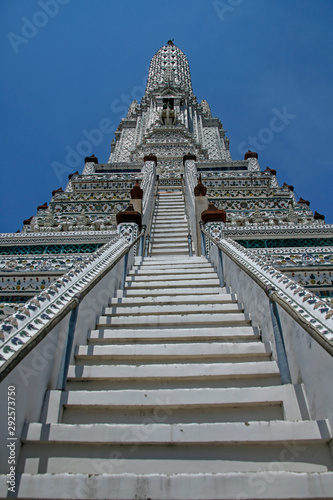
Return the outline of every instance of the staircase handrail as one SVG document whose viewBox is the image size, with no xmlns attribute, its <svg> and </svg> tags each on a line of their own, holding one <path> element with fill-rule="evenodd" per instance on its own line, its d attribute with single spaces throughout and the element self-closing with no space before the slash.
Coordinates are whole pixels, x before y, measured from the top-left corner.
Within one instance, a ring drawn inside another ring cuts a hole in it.
<svg viewBox="0 0 333 500">
<path fill-rule="evenodd" d="M 195 202 L 194 189 L 197 184 L 197 170 L 194 159 L 185 161 L 184 178 L 184 190 L 185 204 L 187 212 L 188 222 L 190 226 L 191 230 L 192 241 L 194 242 L 196 249 L 197 232 L 196 225 Z M 190 213 L 189 206 L 191 209 L 192 217 L 190 217 Z"/>
<path fill-rule="evenodd" d="M 0 356 L 7 345 L 7 357 L 0 357 L 0 382 L 33 350 L 62 319 L 78 306 L 82 300 L 112 269 L 131 249 L 140 239 L 144 234 L 144 229 L 133 241 L 129 242 L 122 238 L 114 238 L 93 254 L 88 256 L 78 265 L 72 268 L 65 274 L 52 283 L 48 288 L 25 303 L 22 309 L 5 319 L 0 325 Z M 59 293 L 59 289 L 64 287 L 63 291 Z M 16 343 L 11 342 L 16 338 Z"/>
<path fill-rule="evenodd" d="M 142 255 L 144 256 L 148 256 L 151 233 L 151 230 L 152 222 L 154 214 L 157 197 L 159 182 L 158 176 L 156 176 L 155 186 L 152 201 L 150 215 L 148 219 L 148 221 L 146 221 L 146 230 L 145 234 L 146 234 L 145 242 Z"/>
<path fill-rule="evenodd" d="M 333 357 L 333 309 L 329 304 L 322 301 L 315 295 L 296 283 L 281 272 L 265 262 L 261 257 L 255 256 L 235 241 L 229 238 L 222 238 L 217 240 L 210 235 L 201 224 L 201 230 L 203 234 L 264 290 L 269 299 L 281 306 L 306 332 Z M 306 305 L 303 303 L 307 301 Z"/>
<path fill-rule="evenodd" d="M 193 234 L 192 236 L 190 221 L 188 209 L 187 195 L 186 191 L 185 182 L 183 175 L 181 175 L 181 183 L 182 191 L 184 199 L 185 212 L 186 216 L 188 235 L 188 236 L 189 256 L 193 256 L 192 244 L 193 238 Z"/>
<path fill-rule="evenodd" d="M 152 200 L 154 191 L 154 187 L 156 179 L 156 164 L 152 161 L 148 161 L 150 162 L 145 162 L 144 166 L 141 172 L 143 176 L 141 187 L 143 189 L 142 212 L 142 222 L 145 226 L 151 215 L 152 205 Z"/>
</svg>

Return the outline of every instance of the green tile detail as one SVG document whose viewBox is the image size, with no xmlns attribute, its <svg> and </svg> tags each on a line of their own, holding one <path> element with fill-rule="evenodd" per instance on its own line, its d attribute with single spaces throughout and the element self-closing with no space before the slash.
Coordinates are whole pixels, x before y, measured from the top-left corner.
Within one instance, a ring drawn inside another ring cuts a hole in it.
<svg viewBox="0 0 333 500">
<path fill-rule="evenodd" d="M 97 244 L 83 244 L 73 245 L 69 244 L 65 245 L 48 245 L 14 246 L 4 246 L 0 247 L 0 255 L 16 255 L 49 254 L 72 254 L 87 253 L 91 253 L 95 251 L 101 247 L 103 243 Z"/>
<path fill-rule="evenodd" d="M 275 238 L 277 239 L 263 239 L 243 240 L 239 240 L 235 239 L 239 244 L 246 248 L 275 248 L 306 247 L 329 246 L 333 246 L 333 238 L 291 238 L 281 239 Z"/>
</svg>

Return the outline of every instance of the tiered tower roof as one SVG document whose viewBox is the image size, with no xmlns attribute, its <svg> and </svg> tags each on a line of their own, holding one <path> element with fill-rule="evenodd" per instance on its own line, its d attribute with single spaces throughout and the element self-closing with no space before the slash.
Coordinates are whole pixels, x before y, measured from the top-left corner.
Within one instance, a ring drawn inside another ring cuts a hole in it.
<svg viewBox="0 0 333 500">
<path fill-rule="evenodd" d="M 168 86 L 172 87 L 189 96 L 194 98 L 192 87 L 191 78 L 188 60 L 186 56 L 178 47 L 174 45 L 173 41 L 169 40 L 167 44 L 161 47 L 152 58 L 150 65 L 146 89 L 146 96 L 151 93 L 155 93 Z"/>
</svg>

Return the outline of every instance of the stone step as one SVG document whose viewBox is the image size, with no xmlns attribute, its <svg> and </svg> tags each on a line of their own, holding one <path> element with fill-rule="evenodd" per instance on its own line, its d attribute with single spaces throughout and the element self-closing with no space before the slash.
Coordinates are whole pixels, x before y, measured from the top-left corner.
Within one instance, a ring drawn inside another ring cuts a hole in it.
<svg viewBox="0 0 333 500">
<path fill-rule="evenodd" d="M 154 211 L 153 220 L 157 218 L 165 217 L 172 218 L 185 218 L 185 212 L 183 209 L 179 210 L 171 210 L 162 209 L 164 210 L 159 209 L 161 210 L 156 210 Z"/>
<path fill-rule="evenodd" d="M 237 302 L 235 295 L 225 294 L 214 294 L 216 295 L 209 294 L 201 295 L 166 295 L 151 297 L 131 297 L 123 296 L 125 297 L 112 298 L 110 301 L 110 306 L 115 305 L 118 307 L 137 306 L 160 305 L 169 304 L 167 305 L 190 304 L 236 304 Z"/>
<path fill-rule="evenodd" d="M 146 329 L 135 328 L 137 329 L 115 328 L 96 329 L 89 331 L 88 338 L 89 343 L 100 344 L 130 343 L 133 342 L 161 343 L 172 342 L 184 343 L 196 341 L 197 342 L 211 342 L 218 341 L 223 343 L 231 341 L 235 343 L 244 341 L 251 342 L 259 340 L 260 336 L 258 329 L 250 326 L 212 327 L 202 326 L 204 327 L 168 328 L 164 327 L 158 329 L 154 328 Z"/>
<path fill-rule="evenodd" d="M 185 216 L 176 216 L 160 215 L 155 217 L 154 216 L 152 223 L 152 230 L 154 230 L 155 226 L 161 226 L 159 225 L 164 224 L 177 225 L 183 223 L 187 225 L 186 219 Z"/>
<path fill-rule="evenodd" d="M 157 202 L 167 203 L 171 203 L 174 201 L 179 201 L 180 203 L 184 203 L 184 199 L 182 194 L 178 194 L 162 195 L 159 194 L 157 198 Z"/>
<path fill-rule="evenodd" d="M 191 265 L 196 264 L 200 265 L 201 264 L 205 264 L 211 266 L 206 257 L 200 256 L 194 256 L 186 258 L 182 256 L 178 258 L 176 256 L 171 258 L 161 260 L 160 258 L 152 257 L 135 257 L 135 263 L 140 263 L 140 265 L 148 266 L 151 265 L 158 266 L 167 264 L 168 265 L 181 265 L 186 264 Z"/>
<path fill-rule="evenodd" d="M 166 213 L 171 214 L 185 214 L 185 208 L 184 204 L 176 206 L 172 205 L 164 205 L 158 204 L 155 208 L 154 212 L 155 214 L 158 213 L 162 214 Z"/>
<path fill-rule="evenodd" d="M 152 255 L 154 254 L 154 250 L 164 250 L 168 251 L 171 250 L 174 252 L 178 250 L 187 252 L 186 255 L 189 255 L 188 246 L 188 241 L 183 239 L 183 240 L 175 242 L 171 240 L 168 242 L 163 241 L 163 243 L 157 241 L 151 240 L 151 251 Z"/>
<path fill-rule="evenodd" d="M 157 249 L 163 249 L 168 248 L 166 249 L 171 249 L 174 251 L 186 249 L 188 249 L 188 243 L 186 240 L 180 241 L 174 241 L 170 240 L 170 242 L 160 242 L 152 241 L 152 247 L 154 250 Z"/>
<path fill-rule="evenodd" d="M 183 253 L 186 255 L 190 254 L 189 253 L 188 248 L 188 243 L 186 242 L 182 243 L 180 242 L 173 245 L 171 243 L 167 244 L 155 243 L 151 243 L 151 254 L 155 254 L 155 251 L 168 253 L 169 252 L 173 252 L 171 253 L 177 254 L 178 251 Z"/>
<path fill-rule="evenodd" d="M 297 440 L 270 446 L 266 443 L 258 449 L 258 445 L 221 445 L 160 445 L 153 446 L 149 444 L 140 446 L 128 444 L 124 445 L 111 445 L 106 442 L 104 447 L 99 444 L 79 444 L 70 442 L 65 445 L 56 443 L 49 446 L 33 444 L 22 447 L 22 455 L 18 472 L 32 475 L 37 475 L 39 461 L 46 465 L 40 469 L 50 475 L 61 474 L 73 475 L 92 474 L 92 462 L 95 462 L 96 471 L 117 471 L 117 474 L 123 474 L 123 482 L 127 482 L 127 476 L 137 474 L 135 496 L 123 498 L 152 498 L 147 496 L 137 496 L 138 485 L 144 484 L 144 491 L 146 495 L 151 476 L 159 477 L 165 473 L 177 477 L 189 473 L 190 477 L 197 474 L 215 474 L 223 472 L 226 476 L 231 473 L 246 472 L 250 473 L 277 470 L 281 470 L 310 476 L 314 473 L 328 473 L 331 469 L 331 465 L 328 446 L 320 442 L 310 444 L 305 440 Z M 305 450 L 297 461 L 288 454 L 289 460 L 281 461 L 278 457 L 286 455 L 286 446 Z M 318 500 L 323 500 L 322 491 L 317 485 L 317 496 L 309 497 Z M 262 498 L 282 499 L 276 492 L 279 488 L 275 484 L 275 496 Z M 167 499 L 171 498 L 163 495 L 152 497 Z M 170 492 L 170 487 L 167 481 L 164 487 Z M 205 449 L 214 446 L 214 453 Z M 250 454 L 257 457 L 255 461 L 249 458 Z M 114 484 L 111 480 L 109 487 L 114 490 Z M 118 488 L 124 493 L 124 487 L 119 484 Z M 184 498 L 181 493 L 178 489 L 178 498 Z M 161 457 L 156 458 L 156 447 Z M 107 493 L 103 498 L 113 498 Z M 332 489 L 332 474 L 329 483 Z M 40 498 L 50 498 L 48 494 Z M 289 495 L 288 500 L 295 499 Z M 219 486 L 224 488 L 223 481 Z M 202 489 L 206 482 L 202 481 Z M 330 491 L 327 484 L 326 492 Z M 145 482 L 144 475 L 148 475 Z M 325 497 L 332 500 L 332 496 Z M 40 453 L 40 458 L 35 458 Z M 228 455 L 233 457 L 228 460 Z M 114 498 L 119 499 L 119 494 Z M 133 425 L 133 431 L 137 430 Z M 53 497 L 58 500 L 59 496 Z M 221 496 L 215 497 L 220 500 Z"/>
<path fill-rule="evenodd" d="M 99 466 L 105 465 L 116 450 L 120 455 L 115 469 L 119 472 L 135 472 L 132 468 L 135 462 L 137 473 L 160 473 L 179 474 L 185 472 L 230 472 L 271 470 L 272 464 L 279 463 L 280 469 L 296 472 L 326 472 L 332 470 L 333 466 L 328 443 L 331 439 L 327 421 L 305 421 L 301 422 L 281 421 L 267 422 L 266 421 L 239 423 L 179 424 L 150 423 L 145 425 L 107 424 L 30 424 L 25 427 L 22 436 L 23 446 L 18 472 L 36 473 L 36 454 L 46 466 L 46 472 L 53 473 L 86 473 L 91 471 L 92 456 L 98 460 Z M 297 458 L 287 449 L 293 446 L 298 450 Z"/>
<path fill-rule="evenodd" d="M 194 312 L 170 314 L 161 314 L 151 315 L 147 314 L 128 316 L 119 314 L 118 316 L 99 316 L 96 320 L 96 327 L 114 326 L 119 327 L 121 326 L 126 327 L 130 326 L 134 328 L 144 326 L 148 327 L 163 326 L 173 326 L 177 327 L 181 325 L 194 326 L 198 325 L 223 326 L 243 326 L 250 325 L 251 321 L 249 315 L 236 312 L 228 313 L 222 313 L 216 312 L 215 314 L 207 313 L 199 313 Z"/>
<path fill-rule="evenodd" d="M 180 212 L 185 213 L 185 206 L 184 202 L 180 202 L 177 201 L 170 203 L 157 203 L 155 206 L 154 213 L 163 213 L 167 212 L 182 213 Z"/>
<path fill-rule="evenodd" d="M 172 250 L 173 252 L 177 252 L 177 249 L 178 250 L 182 251 L 187 250 L 187 256 L 188 254 L 188 241 L 183 239 L 183 240 L 176 242 L 172 242 L 172 240 L 165 242 L 166 241 L 161 242 L 157 242 L 153 240 L 151 242 L 151 249 L 160 250 L 164 250 L 164 249 L 168 250 Z"/>
<path fill-rule="evenodd" d="M 97 363 L 101 360 L 116 361 L 130 360 L 133 364 L 137 360 L 147 362 L 151 361 L 160 362 L 172 361 L 187 362 L 190 360 L 216 360 L 220 362 L 241 360 L 246 361 L 253 358 L 257 360 L 268 360 L 272 354 L 271 345 L 268 343 L 257 342 L 232 344 L 234 343 L 219 343 L 215 342 L 207 343 L 189 343 L 187 344 L 153 344 L 147 345 L 137 344 L 117 345 L 101 346 L 97 345 L 93 346 L 78 346 L 75 350 L 75 357 L 76 361 L 84 362 L 90 360 Z"/>
<path fill-rule="evenodd" d="M 133 281 L 137 282 L 150 280 L 150 282 L 159 281 L 163 280 L 164 277 L 167 280 L 190 280 L 207 279 L 216 278 L 216 273 L 213 269 L 209 269 L 201 270 L 203 272 L 194 272 L 187 268 L 187 272 L 181 272 L 180 269 L 178 273 L 171 269 L 165 269 L 164 272 L 160 272 L 156 275 L 148 272 L 134 273 L 128 275 L 126 281 L 127 282 Z"/>
<path fill-rule="evenodd" d="M 174 205 L 164 206 L 157 205 L 154 210 L 154 215 L 161 215 L 165 214 L 176 215 L 183 214 L 181 215 L 185 216 L 185 208 L 184 204 L 180 205 L 179 203 L 178 205 Z"/>
<path fill-rule="evenodd" d="M 219 286 L 219 278 L 214 278 L 200 279 L 200 277 L 196 276 L 192 279 L 186 277 L 181 280 L 177 279 L 172 280 L 167 277 L 164 281 L 162 277 L 161 279 L 156 281 L 143 281 L 137 282 L 126 279 L 126 284 L 125 289 L 136 289 L 140 288 L 144 289 L 149 288 L 153 289 L 156 288 L 160 289 L 162 287 L 166 288 L 191 287 Z"/>
<path fill-rule="evenodd" d="M 161 214 L 170 212 L 175 213 L 185 213 L 185 206 L 183 202 L 182 203 L 178 202 L 173 202 L 175 203 L 165 203 L 161 204 L 159 203 L 155 206 L 154 213 L 159 213 Z"/>
<path fill-rule="evenodd" d="M 163 249 L 156 248 L 152 250 L 151 249 L 151 254 L 156 255 L 166 256 L 171 255 L 189 255 L 189 250 L 184 248 L 175 248 L 169 247 L 171 248 Z"/>
<path fill-rule="evenodd" d="M 161 199 L 156 201 L 155 209 L 163 211 L 163 210 L 167 210 L 169 209 L 177 211 L 177 210 L 184 209 L 185 205 L 183 199 L 179 198 L 171 200 L 163 200 Z"/>
<path fill-rule="evenodd" d="M 318 421 L 276 421 L 268 422 L 264 421 L 240 423 L 236 422 L 227 423 L 191 424 L 176 424 L 152 423 L 144 425 L 134 425 L 133 428 L 125 424 L 109 424 L 77 425 L 50 423 L 51 424 L 31 423 L 25 426 L 22 436 L 22 443 L 45 443 L 76 444 L 133 445 L 168 445 L 172 443 L 176 446 L 185 446 L 190 444 L 203 445 L 254 445 L 270 445 L 292 441 L 310 445 L 316 443 L 328 443 L 332 437 L 327 420 Z M 329 457 L 329 447 L 327 446 L 325 459 Z M 327 463 L 332 467 L 332 457 Z"/>
<path fill-rule="evenodd" d="M 151 237 L 150 241 L 152 244 L 155 243 L 161 244 L 160 243 L 172 245 L 174 243 L 184 243 L 188 244 L 188 234 L 172 235 L 167 236 L 161 235 L 152 234 Z"/>
<path fill-rule="evenodd" d="M 166 292 L 170 295 L 192 295 L 196 294 L 200 296 L 202 294 L 217 294 L 226 293 L 226 289 L 222 288 L 218 285 L 208 286 L 197 286 L 193 287 L 193 281 L 190 285 L 176 288 L 176 286 L 170 287 L 166 290 L 158 287 L 136 288 L 132 286 L 124 290 L 119 292 L 121 294 L 125 293 L 126 297 L 136 297 L 163 296 Z"/>
<path fill-rule="evenodd" d="M 154 221 L 159 221 L 162 219 L 167 218 L 171 220 L 175 220 L 176 219 L 180 221 L 182 220 L 186 220 L 186 215 L 184 211 L 175 212 L 167 211 L 161 211 L 161 210 L 153 213 L 153 217 L 152 221 L 154 226 Z"/>
<path fill-rule="evenodd" d="M 162 242 L 172 242 L 172 241 L 176 242 L 183 241 L 187 241 L 188 239 L 188 234 L 184 232 L 182 233 L 184 234 L 169 234 L 171 233 L 165 234 L 158 234 L 152 233 L 151 237 L 151 241 Z"/>
<path fill-rule="evenodd" d="M 182 203 L 184 203 L 184 198 L 182 194 L 182 193 L 177 194 L 175 193 L 176 194 L 171 194 L 166 196 L 164 195 L 158 195 L 157 200 L 157 202 L 162 203 L 168 203 L 172 201 L 172 200 L 176 200 Z"/>
<path fill-rule="evenodd" d="M 183 200 L 183 195 L 181 190 L 179 189 L 177 190 L 172 191 L 174 192 L 166 191 L 159 191 L 158 193 L 158 197 L 159 199 L 163 198 L 168 199 L 173 197 L 177 197 Z"/>
<path fill-rule="evenodd" d="M 166 206 L 166 205 L 175 207 L 176 208 L 179 206 L 184 206 L 184 198 L 181 196 L 175 196 L 173 197 L 158 197 L 156 200 L 156 205 L 158 206 L 163 205 L 161 206 Z"/>
<path fill-rule="evenodd" d="M 179 273 L 183 272 L 185 274 L 191 272 L 195 272 L 199 274 L 205 273 L 211 270 L 214 272 L 214 268 L 208 263 L 207 264 L 193 263 L 174 264 L 166 263 L 161 262 L 160 264 L 155 264 L 153 263 L 149 265 L 144 263 L 138 265 L 134 265 L 128 275 L 141 274 L 154 275 L 170 273 Z"/>
<path fill-rule="evenodd" d="M 249 361 L 214 363 L 210 362 L 204 363 L 197 363 L 193 360 L 185 363 L 173 363 L 169 362 L 161 363 L 144 363 L 138 362 L 134 365 L 128 361 L 120 364 L 105 362 L 79 364 L 75 367 L 75 371 L 69 370 L 69 375 L 67 380 L 66 389 L 70 391 L 84 390 L 89 391 L 111 390 L 125 391 L 134 389 L 139 390 L 145 390 L 186 389 L 190 390 L 197 389 L 222 388 L 255 388 L 260 391 L 262 387 L 280 386 L 281 382 L 278 369 L 274 370 L 274 362 L 262 360 Z M 264 419 L 271 420 L 284 418 L 279 409 L 277 413 L 274 409 L 274 414 L 268 409 L 264 417 L 257 413 L 252 413 L 252 420 Z M 123 376 L 113 376 L 118 370 L 120 365 Z M 218 422 L 220 417 L 215 414 L 215 418 Z M 234 413 L 233 419 L 237 418 Z M 236 415 L 240 416 L 237 410 Z"/>
<path fill-rule="evenodd" d="M 226 422 L 260 421 L 283 420 L 283 404 L 273 401 L 270 403 L 255 400 L 248 403 L 230 406 L 208 405 L 203 404 L 199 406 L 191 405 L 183 405 L 170 407 L 158 403 L 154 406 L 109 406 L 102 405 L 86 406 L 84 405 L 85 401 L 89 404 L 89 395 L 104 391 L 74 390 L 70 390 L 69 394 L 87 394 L 86 399 L 80 404 L 76 405 L 66 402 L 66 406 L 60 408 L 61 418 L 61 423 L 72 424 L 93 424 L 98 423 L 121 424 L 137 424 L 154 421 L 171 424 L 178 423 L 203 423 Z M 131 392 L 130 390 L 114 391 L 115 392 Z M 211 390 L 204 387 L 204 389 L 192 389 L 193 390 Z M 247 388 L 241 390 L 256 389 L 258 392 L 258 388 Z M 163 392 L 167 392 L 164 388 L 159 390 Z M 59 407 L 56 412 L 59 413 Z M 191 389 L 184 389 L 190 391 Z"/>
<path fill-rule="evenodd" d="M 175 221 L 175 224 L 177 220 L 178 221 L 180 222 L 186 220 L 185 214 L 172 214 L 164 212 L 163 213 L 159 212 L 160 213 L 155 214 L 153 218 L 153 226 L 156 220 L 156 222 L 159 222 L 166 220 Z"/>
<path fill-rule="evenodd" d="M 185 363 L 163 364 L 131 365 L 89 365 L 69 366 L 68 375 L 68 381 L 99 380 L 116 381 L 134 380 L 141 383 L 147 380 L 180 380 L 199 379 L 203 380 L 216 379 L 230 379 L 262 378 L 274 376 L 279 376 L 278 367 L 276 361 L 262 361 L 258 362 L 228 363 Z"/>
<path fill-rule="evenodd" d="M 182 227 L 176 226 L 170 226 L 170 225 L 164 229 L 162 228 L 157 227 L 156 225 L 156 223 L 152 229 L 152 234 L 169 235 L 175 235 L 179 233 L 182 234 L 186 234 L 187 236 L 187 231 L 185 231 Z"/>
<path fill-rule="evenodd" d="M 158 232 L 152 231 L 150 237 L 152 239 L 157 238 L 160 240 L 165 239 L 166 241 L 169 240 L 175 240 L 180 238 L 187 241 L 188 237 L 188 232 L 184 227 L 182 232 L 175 233 L 165 232 Z"/>
<path fill-rule="evenodd" d="M 309 473 L 289 472 L 282 469 L 281 461 L 272 462 L 269 470 L 260 469 L 256 472 L 235 472 L 221 473 L 221 470 L 192 473 L 184 472 L 177 474 L 171 475 L 164 470 L 160 474 L 142 473 L 139 469 L 135 470 L 136 464 L 141 468 L 140 463 L 132 463 L 133 473 L 120 473 L 117 465 L 120 459 L 102 463 L 91 459 L 89 472 L 68 474 L 68 472 L 48 474 L 18 474 L 19 488 L 17 498 L 28 500 L 44 500 L 48 498 L 54 500 L 61 498 L 72 500 L 79 498 L 83 500 L 89 500 L 93 498 L 97 500 L 123 500 L 145 498 L 149 498 L 157 500 L 183 499 L 194 500 L 234 500 L 244 498 L 251 500 L 290 500 L 291 491 L 294 499 L 323 500 L 332 500 L 333 480 L 333 474 L 329 472 L 314 472 Z M 0 479 L 0 495 L 5 499 L 8 489 L 8 476 L 2 475 Z M 38 459 L 36 459 L 35 472 L 38 467 Z"/>
<path fill-rule="evenodd" d="M 151 238 L 155 235 L 162 235 L 166 234 L 165 231 L 169 231 L 170 227 L 171 227 L 172 223 L 165 224 L 164 221 L 163 223 L 155 225 L 155 227 L 151 234 Z M 176 237 L 177 234 L 183 236 L 187 238 L 188 234 L 188 227 L 185 221 L 183 224 L 178 224 L 179 228 L 179 232 L 178 233 L 174 233 Z M 163 231 L 159 232 L 159 230 L 160 229 Z"/>
<path fill-rule="evenodd" d="M 178 224 L 186 222 L 187 224 L 187 219 L 185 215 L 186 214 L 170 214 L 160 213 L 158 214 L 154 214 L 152 221 L 152 226 L 151 230 L 154 231 L 154 228 L 159 224 L 163 223 L 164 221 L 168 223 L 173 227 L 177 227 L 179 225 Z"/>
<path fill-rule="evenodd" d="M 151 256 L 143 258 L 141 257 L 135 257 L 134 265 L 141 269 L 164 269 L 168 268 L 171 269 L 173 268 L 177 270 L 180 269 L 202 269 L 210 269 L 214 267 L 207 261 L 205 262 L 199 261 L 197 256 L 193 255 L 193 257 L 185 256 L 179 256 L 177 259 L 177 256 L 170 256 L 170 258 L 161 258 L 157 256 Z"/>
<path fill-rule="evenodd" d="M 158 269 L 158 266 L 141 266 L 132 268 L 131 273 L 127 277 L 128 282 L 145 282 L 153 284 L 156 280 L 165 282 L 174 281 L 178 281 L 182 279 L 184 283 L 186 283 L 185 287 L 194 280 L 199 282 L 201 281 L 214 279 L 218 280 L 217 274 L 212 268 L 208 267 L 200 268 L 202 267 L 184 265 L 184 269 L 180 266 L 173 266 L 165 265 L 165 267 Z M 161 257 L 159 254 L 157 257 Z"/>
<path fill-rule="evenodd" d="M 156 215 L 162 215 L 166 213 L 169 214 L 180 214 L 184 215 L 186 214 L 185 205 L 183 204 L 171 204 L 163 206 L 159 205 L 156 205 L 153 214 Z"/>
<path fill-rule="evenodd" d="M 163 243 L 171 245 L 174 243 L 181 243 L 185 242 L 188 243 L 188 234 L 170 235 L 166 236 L 168 235 L 156 234 L 152 233 L 150 241 L 153 243 Z"/>
<path fill-rule="evenodd" d="M 105 415 L 104 423 L 117 423 L 116 420 L 123 418 L 125 424 L 126 415 L 130 413 L 132 423 L 139 415 L 134 413 L 142 412 L 141 417 L 141 423 L 143 419 L 143 412 L 150 412 L 152 416 L 159 411 L 164 413 L 163 423 L 197 423 L 196 416 L 200 410 L 200 423 L 213 422 L 216 417 L 218 422 L 226 422 L 233 412 L 233 423 L 235 418 L 241 418 L 242 422 L 256 419 L 248 418 L 252 408 L 260 408 L 261 413 L 257 414 L 257 420 L 266 421 L 275 409 L 281 420 L 297 421 L 303 419 L 298 407 L 296 389 L 299 394 L 303 394 L 302 386 L 288 385 L 280 386 L 233 388 L 215 388 L 169 389 L 149 390 L 145 389 L 121 391 L 109 390 L 93 391 L 68 391 L 60 393 L 59 391 L 49 391 L 48 408 L 46 414 L 46 423 L 57 423 L 59 418 L 59 402 L 64 411 L 82 412 L 82 418 L 76 414 L 77 423 L 83 423 L 84 419 L 88 420 L 89 416 L 84 416 L 83 413 L 93 409 L 97 412 L 106 411 L 110 414 L 118 411 L 117 418 Z M 66 418 L 63 414 L 62 421 L 69 423 L 68 412 Z M 92 415 L 89 422 L 94 422 Z M 256 412 L 252 412 L 252 418 Z M 247 413 L 242 415 L 242 411 Z M 100 413 L 100 418 L 104 416 Z"/>
<path fill-rule="evenodd" d="M 158 194 L 157 200 L 161 202 L 166 203 L 174 199 L 179 200 L 184 203 L 184 199 L 183 194 L 179 192 L 180 193 L 171 193 L 166 195 L 164 194 Z"/>
<path fill-rule="evenodd" d="M 151 245 L 168 245 L 171 249 L 174 245 L 175 248 L 180 245 L 187 245 L 188 248 L 188 236 L 186 235 L 182 235 L 178 237 L 176 236 L 171 237 L 167 238 L 161 236 L 156 238 L 153 234 L 150 241 Z"/>
<path fill-rule="evenodd" d="M 167 200 L 175 198 L 175 199 L 179 199 L 184 202 L 184 200 L 183 195 L 181 191 L 176 191 L 178 192 L 170 193 L 158 193 L 158 195 L 157 199 L 160 200 L 167 201 Z"/>
<path fill-rule="evenodd" d="M 155 220 L 158 221 L 161 219 L 165 219 L 166 218 L 172 220 L 186 220 L 186 216 L 184 211 L 176 211 L 178 212 L 173 211 L 169 211 L 163 210 L 164 211 L 160 211 L 154 212 L 153 219 L 153 223 Z"/>
<path fill-rule="evenodd" d="M 186 221 L 185 220 L 181 221 L 178 221 L 177 224 L 173 224 L 173 222 L 167 222 L 164 220 L 156 222 L 155 222 L 152 229 L 153 233 L 159 231 L 173 230 L 186 231 L 188 230 L 188 226 Z"/>
<path fill-rule="evenodd" d="M 184 203 L 184 199 L 182 194 L 171 194 L 171 195 L 164 196 L 166 195 L 159 195 L 157 198 L 157 203 L 171 203 L 176 201 L 177 202 Z"/>
<path fill-rule="evenodd" d="M 160 239 L 165 238 L 166 240 L 176 238 L 181 238 L 187 241 L 188 239 L 188 232 L 186 229 L 176 232 L 170 232 L 169 230 L 165 231 L 153 231 L 151 234 L 151 239 L 155 239 L 156 238 Z"/>
<path fill-rule="evenodd" d="M 169 315 L 182 314 L 187 315 L 192 313 L 196 314 L 203 313 L 207 313 L 207 304 L 173 304 L 172 306 L 169 304 L 149 304 L 151 305 L 133 306 L 128 305 L 125 307 L 120 307 L 115 305 L 110 307 L 105 307 L 102 312 L 103 316 L 121 316 L 164 315 L 162 314 Z M 243 309 L 240 305 L 232 303 L 228 304 L 216 304 L 209 304 L 209 314 L 242 313 Z"/>
</svg>

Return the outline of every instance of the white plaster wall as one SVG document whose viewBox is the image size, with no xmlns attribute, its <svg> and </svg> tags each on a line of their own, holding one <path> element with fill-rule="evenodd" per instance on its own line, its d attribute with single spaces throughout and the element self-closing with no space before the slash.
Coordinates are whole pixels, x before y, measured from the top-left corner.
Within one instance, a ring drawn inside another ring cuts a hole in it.
<svg viewBox="0 0 333 500">
<path fill-rule="evenodd" d="M 11 372 L 0 384 L 1 415 L 0 420 L 1 429 L 0 436 L 0 473 L 8 474 L 8 469 L 6 448 L 7 442 L 7 394 L 8 386 L 12 385 L 16 386 L 16 435 L 17 439 L 16 456 L 18 460 L 20 445 L 20 438 L 24 422 L 39 422 L 46 391 L 56 388 L 63 351 L 67 334 L 70 312 Z M 88 330 L 95 328 L 96 322 L 96 317 L 102 313 L 102 308 L 108 304 L 108 300 L 115 295 L 115 291 L 119 288 L 123 272 L 124 258 L 122 258 L 110 272 L 98 283 L 82 301 L 79 307 L 72 352 L 71 363 L 73 363 L 75 346 L 86 343 Z M 128 270 L 132 267 L 134 260 L 133 246 L 129 252 L 128 265 Z"/>
<path fill-rule="evenodd" d="M 278 306 L 280 318 L 292 381 L 293 384 L 304 384 L 310 412 L 310 418 L 315 419 L 329 419 L 333 429 L 333 358 L 295 321 L 282 308 Z M 274 356 L 276 360 L 276 352 L 268 298 L 263 290 L 227 256 L 223 254 L 223 261 L 226 285 L 230 286 L 233 292 L 237 294 L 238 301 L 244 304 L 245 311 L 251 315 L 253 326 L 259 326 L 263 340 L 272 342 Z M 218 253 L 215 244 L 211 250 L 211 261 L 216 269 L 218 262 Z"/>
</svg>

